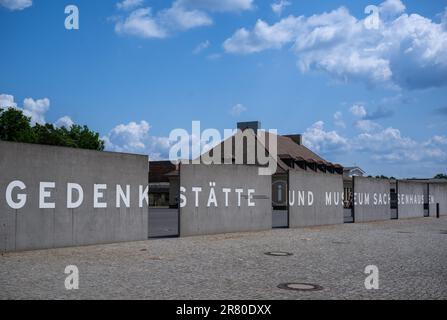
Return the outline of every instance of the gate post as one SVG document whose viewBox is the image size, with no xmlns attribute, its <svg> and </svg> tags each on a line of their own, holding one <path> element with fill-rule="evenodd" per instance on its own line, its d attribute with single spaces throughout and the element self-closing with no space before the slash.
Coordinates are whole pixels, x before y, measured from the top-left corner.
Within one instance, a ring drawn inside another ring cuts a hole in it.
<svg viewBox="0 0 447 320">
<path fill-rule="evenodd" d="M 440 214 L 439 203 L 437 203 L 436 206 L 436 217 L 439 218 L 440 218 Z"/>
</svg>

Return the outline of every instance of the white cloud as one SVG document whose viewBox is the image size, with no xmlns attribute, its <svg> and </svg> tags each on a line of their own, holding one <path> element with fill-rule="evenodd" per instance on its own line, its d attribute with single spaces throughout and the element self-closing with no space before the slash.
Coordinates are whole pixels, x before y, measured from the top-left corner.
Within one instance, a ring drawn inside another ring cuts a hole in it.
<svg viewBox="0 0 447 320">
<path fill-rule="evenodd" d="M 338 111 L 334 114 L 333 119 L 334 117 L 334 122 L 335 126 L 342 128 L 346 128 L 346 125 L 343 119 L 343 114 L 339 111 Z"/>
<path fill-rule="evenodd" d="M 45 116 L 48 111 L 50 107 L 50 101 L 48 98 L 38 99 L 28 98 L 24 99 L 23 103 L 23 107 L 19 107 L 14 100 L 14 96 L 6 94 L 0 94 L 0 108 L 4 108 L 3 109 L 11 107 L 21 111 L 27 117 L 31 118 L 31 124 L 33 127 L 36 123 L 41 125 L 46 123 Z M 68 116 L 64 116 L 58 120 L 55 124 L 57 126 L 67 125 L 67 124 L 71 123 L 70 126 L 74 123 Z"/>
<path fill-rule="evenodd" d="M 117 4 L 118 9 L 132 11 L 126 15 L 112 18 L 115 22 L 115 31 L 119 34 L 123 34 L 147 38 L 164 38 L 177 32 L 191 29 L 199 27 L 209 26 L 213 24 L 213 19 L 209 16 L 208 11 L 218 11 L 222 12 L 248 10 L 252 8 L 252 0 L 229 0 L 225 1 L 209 0 L 175 0 L 170 7 L 161 10 L 153 14 L 151 7 L 142 7 L 144 1 L 136 0 L 126 0 Z"/>
<path fill-rule="evenodd" d="M 139 8 L 133 11 L 125 18 L 121 17 L 116 18 L 115 31 L 119 34 L 123 34 L 141 37 L 144 38 L 164 38 L 177 31 L 183 31 L 198 27 L 211 25 L 213 22 L 211 18 L 204 12 L 196 9 L 187 9 L 181 5 L 179 1 L 175 1 L 170 8 L 164 9 L 152 15 L 152 9 L 149 7 Z"/>
<path fill-rule="evenodd" d="M 312 150 L 329 158 L 342 154 L 349 155 L 350 154 L 363 153 L 370 159 L 380 162 L 384 162 L 404 165 L 408 163 L 414 164 L 435 165 L 443 164 L 447 163 L 447 136 L 438 135 L 431 138 L 426 141 L 417 141 L 411 138 L 403 136 L 400 130 L 390 127 L 383 129 L 373 122 L 374 130 L 349 137 L 345 137 L 335 131 L 325 131 L 323 121 L 318 121 L 305 131 L 303 138 L 304 144 Z"/>
<path fill-rule="evenodd" d="M 212 11 L 218 11 L 223 12 L 236 11 L 251 10 L 253 7 L 253 0 L 177 0 L 178 3 L 186 8 L 197 9 Z"/>
<path fill-rule="evenodd" d="M 4 94 L 0 94 L 0 108 L 6 109 L 7 108 L 11 108 L 9 107 L 16 108 L 17 106 L 18 105 L 14 102 L 14 98 L 12 95 Z"/>
<path fill-rule="evenodd" d="M 196 46 L 197 47 L 193 50 L 193 54 L 198 54 L 209 47 L 210 46 L 210 42 L 207 40 L 203 42 L 202 42 Z"/>
<path fill-rule="evenodd" d="M 298 59 L 298 66 L 303 73 L 315 70 L 325 71 L 337 80 L 344 81 L 360 81 L 372 86 L 398 87 L 415 89 L 447 85 L 447 30 L 442 23 L 436 23 L 420 15 L 404 13 L 405 7 L 400 0 L 388 0 L 380 5 L 381 15 L 381 22 L 378 30 L 365 28 L 364 20 L 353 17 L 345 7 L 327 13 L 317 14 L 309 17 L 299 16 L 289 16 L 272 25 L 259 19 L 252 30 L 241 28 L 222 44 L 228 53 L 248 54 L 270 49 L 278 49 L 287 44 L 291 44 Z"/>
<path fill-rule="evenodd" d="M 232 116 L 237 117 L 241 115 L 242 113 L 247 111 L 247 108 L 241 104 L 236 104 L 231 108 L 230 113 Z"/>
<path fill-rule="evenodd" d="M 365 110 L 364 106 L 356 104 L 357 105 L 353 105 L 350 109 L 350 111 L 354 116 L 363 118 L 364 117 L 367 115 L 366 108 Z"/>
<path fill-rule="evenodd" d="M 393 18 L 400 14 L 404 13 L 406 9 L 405 5 L 399 0 L 387 0 L 384 2 L 379 6 L 380 14 L 381 19 L 388 19 Z"/>
<path fill-rule="evenodd" d="M 171 147 L 171 142 L 170 142 L 168 137 L 150 137 L 149 141 L 147 142 L 148 156 L 149 154 L 151 160 L 164 160 L 168 159 L 169 155 L 169 151 Z"/>
<path fill-rule="evenodd" d="M 168 137 L 154 136 L 150 135 L 151 127 L 147 121 L 143 120 L 139 122 L 131 122 L 127 124 L 121 124 L 112 129 L 109 133 L 101 138 L 105 143 L 106 150 L 117 152 L 122 152 L 144 154 L 148 154 L 151 160 L 169 160 L 171 147 L 178 144 L 183 147 L 187 148 L 192 154 L 192 145 L 199 145 L 201 150 L 200 154 L 209 150 L 222 141 L 212 139 L 206 140 L 199 136 L 186 133 L 186 139 L 182 139 L 178 141 L 171 141 Z M 178 157 L 171 160 L 177 160 L 182 157 L 185 158 L 185 155 L 178 155 Z"/>
<path fill-rule="evenodd" d="M 297 36 L 298 30 L 299 30 L 302 18 L 297 18 L 290 16 L 271 26 L 262 20 L 258 20 L 253 30 L 249 31 L 244 28 L 237 30 L 233 36 L 225 41 L 223 45 L 225 52 L 243 54 L 250 54 L 273 48 L 278 49 L 294 40 Z"/>
<path fill-rule="evenodd" d="M 158 22 L 168 30 L 186 30 L 198 27 L 211 25 L 213 22 L 211 18 L 204 12 L 199 10 L 193 9 L 186 9 L 176 1 L 171 8 L 163 10 L 158 14 Z"/>
<path fill-rule="evenodd" d="M 272 11 L 279 16 L 281 16 L 282 13 L 285 8 L 286 7 L 291 5 L 291 2 L 290 2 L 286 0 L 278 0 L 280 1 L 271 4 Z"/>
<path fill-rule="evenodd" d="M 222 55 L 218 53 L 214 53 L 209 55 L 208 54 L 207 59 L 211 61 L 215 61 L 221 58 L 222 56 Z"/>
<path fill-rule="evenodd" d="M 337 153 L 345 151 L 349 149 L 349 144 L 348 140 L 340 135 L 335 131 L 324 131 L 324 121 L 318 121 L 305 131 L 303 135 L 303 140 L 304 144 L 312 150 L 323 155 Z"/>
<path fill-rule="evenodd" d="M 57 120 L 54 124 L 55 126 L 60 128 L 64 127 L 68 129 L 70 129 L 74 124 L 73 120 L 69 117 L 68 116 L 64 116 Z"/>
<path fill-rule="evenodd" d="M 145 0 L 125 0 L 116 4 L 117 8 L 121 10 L 130 10 L 134 9 L 143 5 L 144 1 Z"/>
<path fill-rule="evenodd" d="M 433 146 L 437 146 L 442 147 L 447 146 L 447 136 L 435 136 L 431 138 L 426 144 L 427 145 Z"/>
<path fill-rule="evenodd" d="M 403 163 L 408 162 L 414 162 L 431 161 L 439 163 L 447 160 L 447 153 L 438 145 L 431 139 L 425 142 L 418 142 L 410 138 L 402 136 L 401 132 L 397 129 L 390 127 L 373 134 L 369 133 L 363 133 L 353 139 L 353 146 L 358 151 L 362 151 L 371 153 L 373 159 L 381 161 L 394 162 L 399 162 Z M 446 137 L 441 137 L 441 141 Z"/>
<path fill-rule="evenodd" d="M 125 124 L 121 124 L 112 129 L 112 130 L 106 138 L 105 136 L 106 145 L 108 148 L 117 151 L 135 152 L 136 151 L 144 151 L 146 147 L 146 140 L 148 139 L 150 126 L 146 121 L 141 121 L 140 123 L 132 122 Z"/>
<path fill-rule="evenodd" d="M 0 5 L 5 7 L 8 9 L 13 11 L 18 10 L 22 10 L 31 6 L 32 6 L 32 0 L 0 0 Z"/>
<path fill-rule="evenodd" d="M 118 125 L 111 130 L 108 135 L 101 138 L 105 141 L 106 149 L 110 151 L 146 154 L 150 155 L 151 160 L 165 159 L 168 157 L 170 146 L 169 138 L 152 136 L 149 133 L 151 127 L 147 121 L 142 120 L 139 123 L 135 122 L 131 122 L 127 124 L 122 124 Z"/>
<path fill-rule="evenodd" d="M 158 22 L 152 16 L 150 8 L 141 8 L 134 11 L 123 21 L 118 21 L 115 26 L 115 31 L 119 34 L 124 34 L 142 37 L 143 38 L 165 38 L 167 34 L 166 30 L 159 26 Z"/>
<path fill-rule="evenodd" d="M 441 19 L 441 26 L 445 29 L 447 29 L 447 7 L 443 10 L 445 11 L 439 14 L 439 15 Z"/>
<path fill-rule="evenodd" d="M 370 120 L 359 120 L 355 122 L 355 124 L 356 128 L 363 132 L 371 132 L 377 130 L 381 128 L 381 126 L 375 122 L 374 122 Z"/>
<path fill-rule="evenodd" d="M 35 100 L 31 98 L 26 98 L 23 103 L 23 110 L 22 110 L 24 115 L 31 118 L 31 123 L 34 124 L 36 123 L 41 124 L 45 124 L 45 115 L 48 110 L 49 110 L 50 104 L 50 99 L 46 98 Z"/>
</svg>

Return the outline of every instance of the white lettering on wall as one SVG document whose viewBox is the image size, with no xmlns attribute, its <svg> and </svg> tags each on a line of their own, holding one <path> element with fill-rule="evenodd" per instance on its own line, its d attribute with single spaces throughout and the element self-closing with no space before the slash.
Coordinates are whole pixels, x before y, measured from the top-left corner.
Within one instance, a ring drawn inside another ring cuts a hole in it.
<svg viewBox="0 0 447 320">
<path fill-rule="evenodd" d="M 223 188 L 222 191 L 225 195 L 225 207 L 229 207 L 229 193 L 233 190 L 229 188 Z"/>
<path fill-rule="evenodd" d="M 209 182 L 210 190 L 208 191 L 200 187 L 191 187 L 192 197 L 194 197 L 194 205 L 197 209 L 203 202 L 199 199 L 203 196 L 206 203 L 206 207 L 214 207 L 216 208 L 223 204 L 227 208 L 232 204 L 238 207 L 242 207 L 243 199 L 247 198 L 247 207 L 255 207 L 256 205 L 255 198 L 256 190 L 254 189 L 234 188 L 236 189 L 228 188 L 223 188 L 221 189 L 216 187 L 216 182 Z M 187 189 L 181 185 L 180 190 L 180 207 L 183 208 L 187 206 L 188 201 L 186 193 L 187 193 Z M 221 195 L 220 190 L 222 191 L 223 200 L 219 200 Z M 244 194 L 246 191 L 247 195 Z"/>
<path fill-rule="evenodd" d="M 255 207 L 255 203 L 253 201 L 253 196 L 255 192 L 255 190 L 253 189 L 248 189 L 248 207 Z"/>
<path fill-rule="evenodd" d="M 212 203 L 215 206 L 213 207 L 218 207 L 217 202 L 215 191 L 214 186 L 215 188 L 216 183 L 214 182 L 210 182 L 210 191 L 207 204 L 207 207 L 210 207 Z"/>
<path fill-rule="evenodd" d="M 241 196 L 243 192 L 243 189 L 235 189 L 235 193 L 236 192 L 238 196 L 238 200 L 237 204 L 238 202 L 238 207 L 242 206 L 241 205 Z"/>
<path fill-rule="evenodd" d="M 331 192 L 327 192 L 325 193 L 326 199 L 326 206 L 331 206 L 332 202 L 332 194 Z"/>
<path fill-rule="evenodd" d="M 16 190 L 27 190 L 25 183 L 19 180 L 14 180 L 7 185 L 5 192 L 5 197 L 7 205 L 12 209 L 17 210 L 21 209 L 26 205 L 28 198 L 26 193 L 20 193 Z M 37 200 L 39 209 L 53 209 L 57 208 L 58 204 L 51 200 L 52 196 L 57 190 L 57 186 L 55 182 L 39 182 L 37 187 L 38 191 Z M 66 197 L 66 202 L 62 205 L 68 209 L 76 209 L 82 206 L 85 198 L 84 187 L 77 183 L 69 182 L 64 190 Z M 93 208 L 108 208 L 104 192 L 108 189 L 106 184 L 93 184 Z M 120 208 L 123 204 L 130 209 L 131 201 L 131 185 L 125 185 L 125 191 L 120 185 L 116 185 L 116 208 Z M 143 208 L 145 201 L 147 206 L 149 203 L 148 195 L 149 187 L 140 185 L 138 189 L 139 191 L 139 207 Z"/>
<path fill-rule="evenodd" d="M 102 202 L 98 201 L 104 197 L 104 193 L 101 191 L 105 191 L 107 189 L 107 185 L 103 184 L 94 184 L 94 208 L 107 208 L 107 203 Z"/>
<path fill-rule="evenodd" d="M 55 182 L 42 182 L 40 183 L 39 192 L 39 208 L 42 209 L 54 209 L 55 207 L 55 203 L 50 202 L 46 202 L 46 199 L 51 197 L 51 192 L 47 190 L 50 189 L 54 189 L 55 187 Z"/>
<path fill-rule="evenodd" d="M 425 203 L 425 198 L 423 194 L 398 194 L 398 205 L 421 205 Z M 435 199 L 431 194 L 428 198 L 428 204 L 432 204 L 435 203 Z"/>
<path fill-rule="evenodd" d="M 308 206 L 312 206 L 314 202 L 314 195 L 312 191 L 309 191 L 308 194 Z"/>
<path fill-rule="evenodd" d="M 180 187 L 180 205 L 179 203 L 180 208 L 182 208 L 186 207 L 187 203 L 187 199 L 185 195 L 183 194 L 186 192 L 186 188 L 182 187 Z"/>
<path fill-rule="evenodd" d="M 298 206 L 304 206 L 305 200 L 304 201 L 305 197 L 305 192 L 303 191 L 298 191 Z"/>
<path fill-rule="evenodd" d="M 17 210 L 22 208 L 25 206 L 27 198 L 26 194 L 18 194 L 17 196 L 17 200 L 19 201 L 15 202 L 12 198 L 12 193 L 15 188 L 19 188 L 20 190 L 24 190 L 26 189 L 26 185 L 21 181 L 15 180 L 17 181 L 13 181 L 7 186 L 6 191 L 6 199 L 7 203 L 12 209 L 16 209 Z"/>
<path fill-rule="evenodd" d="M 68 183 L 67 186 L 67 208 L 69 209 L 73 209 L 78 208 L 82 205 L 84 197 L 83 189 L 82 188 L 79 184 L 73 183 Z M 77 192 L 77 200 L 73 202 L 73 191 L 76 190 Z"/>
<path fill-rule="evenodd" d="M 116 188 L 116 207 L 119 208 L 121 207 L 121 202 L 123 202 L 126 208 L 130 208 L 130 185 L 126 185 L 126 190 L 125 194 L 121 186 L 122 185 L 117 185 Z"/>
<path fill-rule="evenodd" d="M 193 187 L 192 190 L 195 194 L 195 206 L 196 208 L 199 207 L 199 193 L 202 192 L 202 188 L 198 187 Z"/>
<path fill-rule="evenodd" d="M 147 206 L 148 204 L 148 187 L 147 185 L 143 191 L 143 186 L 140 185 L 139 188 L 139 207 L 142 208 L 143 208 L 143 199 L 146 203 Z"/>
</svg>

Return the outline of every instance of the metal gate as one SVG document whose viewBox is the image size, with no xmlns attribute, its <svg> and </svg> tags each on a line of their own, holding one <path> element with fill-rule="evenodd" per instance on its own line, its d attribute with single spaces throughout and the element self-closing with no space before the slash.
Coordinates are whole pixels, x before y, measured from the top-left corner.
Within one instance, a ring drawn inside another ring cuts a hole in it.
<svg viewBox="0 0 447 320">
<path fill-rule="evenodd" d="M 354 223 L 354 212 L 353 208 L 344 208 L 344 223 Z"/>
<path fill-rule="evenodd" d="M 390 200 L 391 218 L 393 220 L 397 220 L 398 218 L 398 181 L 396 181 L 395 186 L 390 188 Z"/>
<path fill-rule="evenodd" d="M 279 176 L 272 176 L 272 228 L 289 228 L 289 218 L 288 195 L 288 186 L 289 184 L 288 173 L 287 176 L 283 175 Z"/>
<path fill-rule="evenodd" d="M 179 209 L 159 208 L 149 208 L 149 217 L 148 222 L 149 238 L 175 237 L 179 237 Z"/>
</svg>

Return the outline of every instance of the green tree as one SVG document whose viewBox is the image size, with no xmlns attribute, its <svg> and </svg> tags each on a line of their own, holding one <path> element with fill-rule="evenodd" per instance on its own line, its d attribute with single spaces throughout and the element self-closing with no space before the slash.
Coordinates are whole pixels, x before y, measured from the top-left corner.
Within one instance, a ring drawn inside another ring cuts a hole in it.
<svg viewBox="0 0 447 320">
<path fill-rule="evenodd" d="M 23 115 L 22 111 L 10 107 L 7 111 L 0 110 L 0 140 L 18 142 L 30 143 L 88 149 L 103 151 L 105 146 L 104 141 L 100 139 L 99 134 L 90 130 L 87 126 L 74 125 L 68 129 L 64 127 L 58 128 L 51 124 L 37 124 L 31 127 L 31 119 Z"/>
<path fill-rule="evenodd" d="M 447 179 L 447 174 L 440 174 L 442 173 L 438 174 L 433 178 L 436 179 Z"/>
<path fill-rule="evenodd" d="M 18 142 L 35 143 L 35 137 L 33 129 L 30 124 L 30 118 L 23 115 L 21 111 L 13 108 L 9 108 L 6 110 L 0 109 L 0 140 Z"/>
<path fill-rule="evenodd" d="M 37 124 L 33 127 L 36 139 L 35 143 L 40 144 L 59 146 L 75 147 L 65 136 L 64 132 L 58 128 L 56 128 L 51 124 L 47 124 L 43 125 Z"/>
<path fill-rule="evenodd" d="M 101 151 L 103 151 L 105 146 L 104 141 L 100 139 L 99 134 L 90 130 L 87 126 L 73 125 L 70 130 L 66 133 L 71 141 L 74 145 L 74 147 L 86 149 L 91 149 Z M 63 131 L 66 128 L 62 128 Z"/>
</svg>

